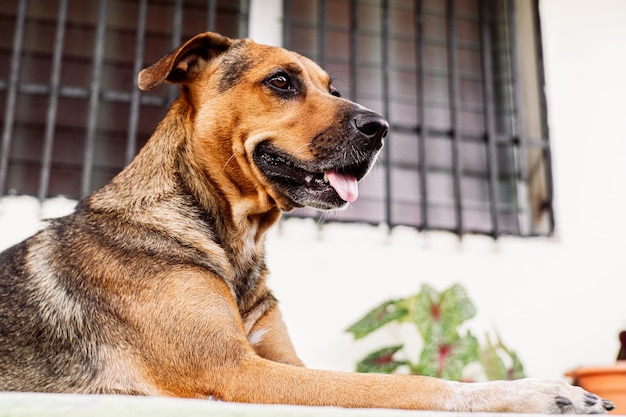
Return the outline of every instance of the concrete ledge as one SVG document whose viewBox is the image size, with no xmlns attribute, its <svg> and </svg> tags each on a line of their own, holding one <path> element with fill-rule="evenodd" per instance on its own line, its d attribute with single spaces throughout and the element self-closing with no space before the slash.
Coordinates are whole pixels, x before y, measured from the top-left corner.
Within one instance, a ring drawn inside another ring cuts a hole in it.
<svg viewBox="0 0 626 417">
<path fill-rule="evenodd" d="M 377 416 L 394 417 L 436 416 L 452 417 L 465 415 L 469 417 L 496 416 L 499 414 L 467 413 L 447 413 L 423 411 L 411 411 L 376 409 L 348 409 L 332 407 L 312 407 L 277 405 L 257 405 L 157 397 L 147 397 L 100 395 L 47 394 L 37 393 L 0 393 L 0 417 L 140 417 L 144 416 L 157 417 L 211 417 L 215 416 L 224 417 L 293 417 L 373 417 Z M 507 417 L 515 416 L 507 413 Z"/>
</svg>

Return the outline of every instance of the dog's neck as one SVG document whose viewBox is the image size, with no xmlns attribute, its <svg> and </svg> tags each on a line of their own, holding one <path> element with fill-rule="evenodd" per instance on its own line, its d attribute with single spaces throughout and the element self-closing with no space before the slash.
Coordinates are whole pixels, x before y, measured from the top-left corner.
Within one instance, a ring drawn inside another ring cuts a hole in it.
<svg viewBox="0 0 626 417">
<path fill-rule="evenodd" d="M 239 191 L 217 161 L 217 168 L 210 170 L 202 169 L 193 154 L 192 122 L 183 102 L 177 101 L 153 135 L 134 160 L 107 185 L 87 200 L 90 208 L 128 213 L 141 213 L 140 217 L 146 218 L 163 216 L 166 210 L 170 212 L 182 203 L 194 213 L 205 213 L 197 219 L 199 231 L 203 227 L 210 231 L 210 237 L 226 249 L 224 267 L 233 275 L 245 274 L 245 270 L 253 268 L 256 260 L 263 258 L 264 240 L 267 230 L 280 219 L 281 212 L 266 195 Z M 204 161 L 204 166 L 211 166 L 211 162 Z"/>
</svg>

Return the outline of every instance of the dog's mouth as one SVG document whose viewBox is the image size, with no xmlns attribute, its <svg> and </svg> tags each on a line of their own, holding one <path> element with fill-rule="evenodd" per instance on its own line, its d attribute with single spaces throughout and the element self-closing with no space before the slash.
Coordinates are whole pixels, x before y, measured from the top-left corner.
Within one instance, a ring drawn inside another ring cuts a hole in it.
<svg viewBox="0 0 626 417">
<path fill-rule="evenodd" d="M 331 158 L 322 162 L 307 162 L 301 161 L 281 151 L 267 141 L 259 144 L 256 148 L 254 154 L 254 160 L 256 165 L 276 189 L 291 200 L 294 206 L 299 207 L 306 206 L 326 210 L 342 207 L 357 200 L 358 196 L 358 182 L 366 175 L 373 163 L 375 155 L 368 155 L 362 159 L 347 163 L 335 161 Z"/>
</svg>

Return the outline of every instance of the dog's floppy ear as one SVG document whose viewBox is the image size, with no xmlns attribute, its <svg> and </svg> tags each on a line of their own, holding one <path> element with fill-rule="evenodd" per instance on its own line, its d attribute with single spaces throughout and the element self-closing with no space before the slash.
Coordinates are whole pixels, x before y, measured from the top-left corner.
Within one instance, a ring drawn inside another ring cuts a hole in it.
<svg viewBox="0 0 626 417">
<path fill-rule="evenodd" d="M 199 64 L 210 60 L 227 50 L 233 43 L 233 39 L 211 32 L 206 32 L 195 36 L 171 53 L 165 56 L 149 67 L 142 70 L 138 76 L 138 85 L 141 90 L 147 91 L 155 88 L 165 81 L 173 83 L 183 83 L 193 79 L 195 75 L 199 73 Z"/>
</svg>

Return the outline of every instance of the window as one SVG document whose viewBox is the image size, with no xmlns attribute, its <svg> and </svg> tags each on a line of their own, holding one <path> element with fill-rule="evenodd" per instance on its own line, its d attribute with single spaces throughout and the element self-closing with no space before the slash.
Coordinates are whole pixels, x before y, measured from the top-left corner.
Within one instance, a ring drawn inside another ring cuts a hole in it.
<svg viewBox="0 0 626 417">
<path fill-rule="evenodd" d="M 391 129 L 379 166 L 363 184 L 359 200 L 348 210 L 323 216 L 328 220 L 357 221 L 413 226 L 423 230 L 436 229 L 453 231 L 458 234 L 477 233 L 496 237 L 505 234 L 523 236 L 550 235 L 554 229 L 549 148 L 543 81 L 538 5 L 536 0 L 284 0 L 286 46 L 314 59 L 326 69 L 343 95 L 381 113 L 390 121 Z M 306 208 L 294 213 L 300 216 L 319 216 Z"/>
<path fill-rule="evenodd" d="M 554 228 L 549 140 L 545 104 L 538 0 L 283 0 L 285 46 L 313 58 L 329 71 L 343 95 L 385 115 L 392 127 L 378 166 L 362 185 L 359 200 L 346 211 L 321 214 L 304 208 L 291 214 L 298 216 L 322 216 L 328 221 L 352 221 L 412 226 L 422 230 L 448 230 L 458 234 L 477 233 L 497 237 L 504 234 L 523 236 L 550 235 Z M 0 193 L 36 194 L 40 199 L 57 195 L 79 198 L 102 186 L 126 165 L 148 138 L 178 92 L 176 87 L 164 86 L 150 92 L 139 92 L 135 81 L 137 72 L 194 34 L 209 29 L 235 38 L 247 35 L 249 0 L 13 0 L 0 3 Z"/>
<path fill-rule="evenodd" d="M 163 86 L 149 93 L 140 93 L 136 85 L 136 75 L 140 69 L 152 63 L 186 39 L 205 30 L 216 30 L 227 36 L 236 37 L 246 36 L 248 1 L 216 0 L 12 0 L 0 2 L 0 124 L 2 131 L 0 146 L 0 194 L 13 193 L 37 195 L 41 199 L 51 196 L 63 195 L 75 198 L 84 196 L 105 184 L 128 163 L 151 134 L 178 91 L 176 87 Z"/>
</svg>

